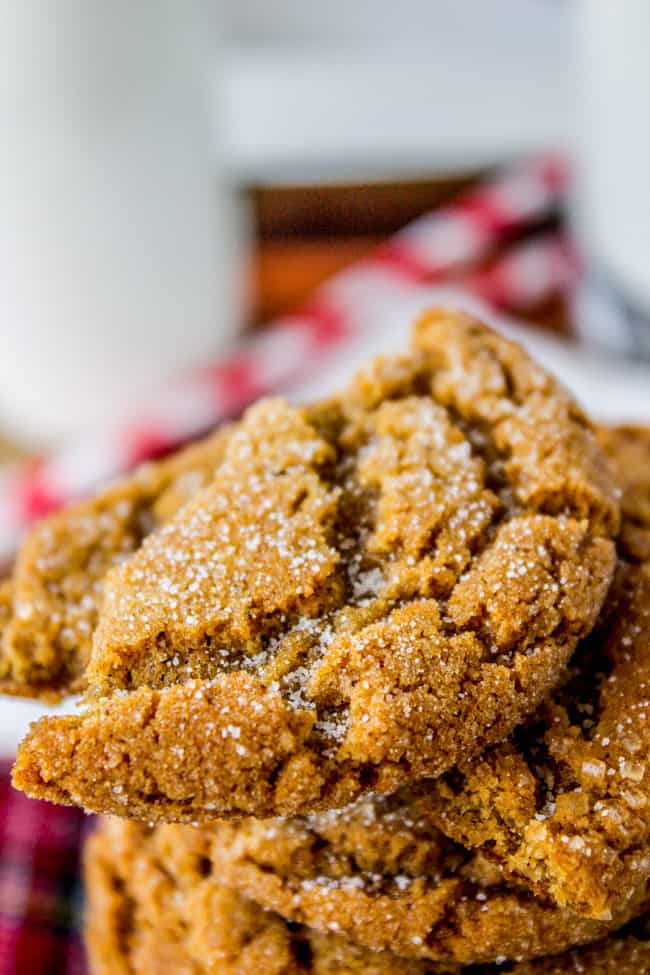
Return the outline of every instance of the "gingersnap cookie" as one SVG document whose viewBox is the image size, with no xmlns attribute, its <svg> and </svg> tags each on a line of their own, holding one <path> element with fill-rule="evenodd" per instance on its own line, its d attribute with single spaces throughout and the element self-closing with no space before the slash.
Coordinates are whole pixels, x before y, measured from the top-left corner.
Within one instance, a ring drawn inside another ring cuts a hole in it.
<svg viewBox="0 0 650 975">
<path fill-rule="evenodd" d="M 645 918 L 599 943 L 562 954 L 529 962 L 458 968 L 403 957 L 387 951 L 370 951 L 333 932 L 321 934 L 302 925 L 292 924 L 220 884 L 207 872 L 201 831 L 185 827 L 158 827 L 152 831 L 136 824 L 116 821 L 103 825 L 87 844 L 85 862 L 87 902 L 85 936 L 92 975 L 248 975 L 259 972 L 265 975 L 439 975 L 444 972 L 470 975 L 567 975 L 639 975 L 650 970 L 650 929 Z M 170 860 L 167 848 L 156 849 L 155 836 L 166 829 L 188 836 Z"/>
<path fill-rule="evenodd" d="M 399 958 L 386 952 L 370 952 L 332 934 L 323 935 L 287 922 L 203 875 L 204 868 L 199 830 L 196 841 L 186 838 L 170 864 L 155 845 L 155 834 L 136 824 L 121 821 L 102 826 L 88 841 L 85 852 L 85 880 L 87 903 L 84 933 L 92 975 L 263 975 L 393 975 L 436 975 L 451 969 Z M 175 827 L 189 835 L 191 827 Z"/>
<path fill-rule="evenodd" d="M 385 794 L 424 775 L 435 776 L 507 735 L 554 687 L 577 643 L 592 628 L 612 577 L 618 516 L 617 491 L 591 428 L 568 394 L 519 348 L 463 315 L 434 310 L 417 323 L 408 355 L 374 361 L 339 398 L 300 409 L 274 399 L 252 408 L 230 436 L 213 481 L 106 577 L 87 678 L 94 700 L 81 716 L 45 719 L 34 725 L 19 754 L 14 783 L 31 795 L 149 821 L 189 821 L 233 815 L 283 815 L 342 806 L 369 790 Z"/>
<path fill-rule="evenodd" d="M 35 525 L 23 542 L 10 578 L 0 585 L 0 692 L 54 700 L 82 689 L 106 573 L 135 550 L 145 536 L 171 516 L 184 501 L 208 481 L 221 458 L 230 428 L 222 428 L 210 437 L 163 460 L 146 464 L 89 500 L 72 505 Z"/>
<path fill-rule="evenodd" d="M 249 820 L 203 827 L 208 843 L 205 856 L 218 880 L 285 918 L 324 932 L 334 930 L 355 943 L 377 950 L 390 949 L 401 956 L 464 964 L 529 958 L 557 952 L 604 937 L 650 905 L 650 885 L 644 880 L 620 910 L 606 922 L 585 919 L 532 896 L 524 886 L 506 885 L 501 871 L 481 854 L 472 854 L 440 833 L 429 816 L 429 794 L 427 788 L 405 789 L 391 797 L 367 797 L 344 809 L 293 819 Z M 160 826 L 159 839 L 172 849 L 181 826 Z"/>
<path fill-rule="evenodd" d="M 481 848 L 511 876 L 527 882 L 538 894 L 553 898 L 559 905 L 593 918 L 608 919 L 620 911 L 638 886 L 650 876 L 650 562 L 646 542 L 650 534 L 650 432 L 626 428 L 619 439 L 614 431 L 606 435 L 615 461 L 620 443 L 619 471 L 623 487 L 624 525 L 620 542 L 619 571 L 598 628 L 583 644 L 572 663 L 570 681 L 505 743 L 433 784 L 432 817 L 445 832 L 471 848 Z"/>
</svg>

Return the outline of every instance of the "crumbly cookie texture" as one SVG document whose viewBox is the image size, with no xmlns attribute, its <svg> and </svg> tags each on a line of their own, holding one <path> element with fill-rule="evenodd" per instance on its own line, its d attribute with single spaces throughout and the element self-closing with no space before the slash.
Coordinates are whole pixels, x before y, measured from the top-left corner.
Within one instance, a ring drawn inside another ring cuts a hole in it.
<svg viewBox="0 0 650 975">
<path fill-rule="evenodd" d="M 287 922 L 205 876 L 204 845 L 201 831 L 186 827 L 170 827 L 183 831 L 184 841 L 172 851 L 158 847 L 157 834 L 125 820 L 102 825 L 86 844 L 85 871 L 87 901 L 85 937 L 92 975 L 226 975 L 378 975 L 435 975 L 457 969 L 403 959 L 386 952 L 375 953 L 356 946 L 334 934 L 323 935 Z"/>
<path fill-rule="evenodd" d="M 624 487 L 621 499 L 621 508 L 623 516 L 618 546 L 623 556 L 634 562 L 650 562 L 650 427 L 632 426 L 600 427 L 597 432 L 599 443 L 607 456 L 618 483 Z"/>
<path fill-rule="evenodd" d="M 190 821 L 233 815 L 283 815 L 343 806 L 367 790 L 385 793 L 425 775 L 435 776 L 504 737 L 555 687 L 578 640 L 592 629 L 613 574 L 618 514 L 617 490 L 593 431 L 568 394 L 520 349 L 464 315 L 434 310 L 417 323 L 408 355 L 374 361 L 339 398 L 299 409 L 277 400 L 258 403 L 231 434 L 213 481 L 107 576 L 87 674 L 94 701 L 80 716 L 46 719 L 34 726 L 19 753 L 14 782 L 30 795 L 151 821 Z"/>
<path fill-rule="evenodd" d="M 333 931 L 373 950 L 391 950 L 402 956 L 465 964 L 528 958 L 555 953 L 604 937 L 650 905 L 648 883 L 641 883 L 633 897 L 607 922 L 585 919 L 532 896 L 524 887 L 506 886 L 501 871 L 481 854 L 471 854 L 442 835 L 431 821 L 428 788 L 405 789 L 391 797 L 365 797 L 345 809 L 300 818 L 244 821 L 203 827 L 206 839 L 206 864 L 209 860 L 214 878 L 288 919 L 324 932 Z M 159 826 L 158 842 L 168 851 L 182 841 L 184 826 Z"/>
<path fill-rule="evenodd" d="M 518 975 L 639 975 L 650 970 L 650 943 L 645 919 L 601 942 L 556 956 L 512 965 L 502 964 L 465 968 L 406 958 L 387 951 L 370 951 L 334 933 L 319 933 L 303 925 L 292 924 L 219 884 L 208 873 L 202 831 L 184 827 L 160 827 L 152 831 L 136 824 L 115 821 L 103 825 L 87 844 L 85 862 L 87 901 L 85 936 L 92 975 L 240 975 L 260 972 L 266 975 L 438 975 L 445 972 L 470 975 L 499 975 L 505 971 Z M 158 832 L 184 832 L 186 841 L 158 848 Z"/>
<path fill-rule="evenodd" d="M 150 463 L 88 500 L 75 504 L 35 525 L 23 543 L 10 578 L 0 586 L 0 692 L 54 699 L 83 689 L 106 572 L 137 550 L 144 537 L 170 517 L 192 494 L 209 481 L 223 454 L 230 430 L 226 426 L 207 439 L 157 463 Z"/>
<path fill-rule="evenodd" d="M 620 910 L 638 886 L 650 877 L 650 556 L 646 541 L 650 536 L 650 431 L 625 429 L 604 434 L 624 487 L 620 566 L 599 627 L 584 643 L 572 661 L 570 681 L 506 742 L 433 784 L 432 816 L 444 831 L 471 848 L 482 848 L 511 876 L 528 882 L 537 893 L 554 899 L 560 905 L 593 918 L 607 919 Z"/>
<path fill-rule="evenodd" d="M 26 697 L 37 697 L 54 703 L 66 695 L 82 692 L 107 571 L 137 550 L 144 537 L 171 518 L 183 504 L 210 481 L 223 455 L 233 424 L 224 425 L 209 436 L 158 461 L 142 464 L 136 470 L 93 496 L 38 522 L 25 538 L 7 578 L 0 580 L 0 693 Z"/>
</svg>

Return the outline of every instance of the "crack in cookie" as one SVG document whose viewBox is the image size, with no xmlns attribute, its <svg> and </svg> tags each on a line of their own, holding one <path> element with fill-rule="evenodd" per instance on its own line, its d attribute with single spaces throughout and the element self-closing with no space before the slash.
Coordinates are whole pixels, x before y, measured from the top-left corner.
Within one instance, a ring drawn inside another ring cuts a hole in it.
<svg viewBox="0 0 650 975">
<path fill-rule="evenodd" d="M 202 827 L 206 843 L 206 862 L 213 877 L 287 919 L 323 932 L 334 930 L 354 942 L 375 950 L 391 950 L 401 956 L 464 964 L 551 955 L 603 937 L 646 908 L 650 902 L 650 892 L 643 882 L 622 910 L 607 923 L 586 919 L 534 898 L 523 886 L 506 885 L 501 871 L 481 854 L 471 854 L 439 832 L 429 814 L 427 789 L 416 786 L 386 798 L 375 796 L 359 800 L 347 808 L 299 818 L 242 821 Z M 166 831 L 183 827 L 159 827 L 161 840 Z M 169 849 L 175 834 L 169 832 Z"/>
<path fill-rule="evenodd" d="M 291 923 L 219 883 L 206 861 L 205 831 L 182 827 L 158 827 L 155 831 L 123 822 L 103 823 L 86 845 L 85 875 L 88 904 L 84 931 L 92 975 L 167 975 L 171 972 L 187 975 L 244 975 L 249 972 L 279 975 L 441 975 L 446 972 L 461 975 L 565 975 L 569 971 L 585 975 L 640 975 L 650 969 L 650 930 L 646 916 L 599 943 L 557 955 L 529 961 L 460 967 L 454 964 L 406 958 L 390 951 L 372 951 L 334 931 L 320 932 L 301 924 Z"/>
<path fill-rule="evenodd" d="M 531 885 L 533 890 L 584 916 L 607 919 L 622 908 L 638 886 L 650 876 L 650 569 L 650 430 L 626 428 L 603 432 L 601 438 L 614 463 L 624 488 L 619 570 L 597 628 L 572 660 L 569 680 L 509 741 L 432 786 L 437 798 L 432 804 L 433 816 L 444 831 L 469 847 L 482 848 L 511 876 Z"/>
</svg>

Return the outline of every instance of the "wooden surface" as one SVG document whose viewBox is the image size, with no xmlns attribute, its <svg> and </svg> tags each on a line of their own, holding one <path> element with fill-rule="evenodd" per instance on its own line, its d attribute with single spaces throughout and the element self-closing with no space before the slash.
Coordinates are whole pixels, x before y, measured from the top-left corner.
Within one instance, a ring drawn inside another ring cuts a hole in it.
<svg viewBox="0 0 650 975">
<path fill-rule="evenodd" d="M 351 236 L 385 236 L 394 232 L 419 215 L 440 205 L 471 185 L 481 174 L 475 172 L 471 174 L 400 182 L 344 183 L 328 185 L 273 187 L 250 187 L 245 191 L 250 200 L 255 217 L 258 237 L 264 240 L 271 238 L 327 238 Z"/>
<path fill-rule="evenodd" d="M 415 182 L 280 188 L 250 188 L 245 191 L 253 218 L 255 242 L 251 266 L 251 326 L 258 327 L 283 313 L 299 307 L 317 286 L 339 270 L 353 263 L 390 235 L 417 217 L 434 209 L 469 187 L 481 174 L 452 177 Z M 569 332 L 569 310 L 561 296 L 555 296 L 543 304 L 523 310 L 521 316 L 557 332 Z M 558 224 L 556 217 L 543 223 L 544 228 Z"/>
</svg>

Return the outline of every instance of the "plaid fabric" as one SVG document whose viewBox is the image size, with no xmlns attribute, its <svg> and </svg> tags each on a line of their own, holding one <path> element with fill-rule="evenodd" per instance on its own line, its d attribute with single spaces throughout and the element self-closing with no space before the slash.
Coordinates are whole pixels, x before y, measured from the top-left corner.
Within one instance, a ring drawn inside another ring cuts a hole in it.
<svg viewBox="0 0 650 975">
<path fill-rule="evenodd" d="M 0 975 L 85 975 L 87 970 L 79 930 L 81 911 L 80 851 L 83 839 L 93 822 L 81 812 L 29 800 L 10 786 L 10 763 L 4 760 L 0 765 Z"/>
</svg>

